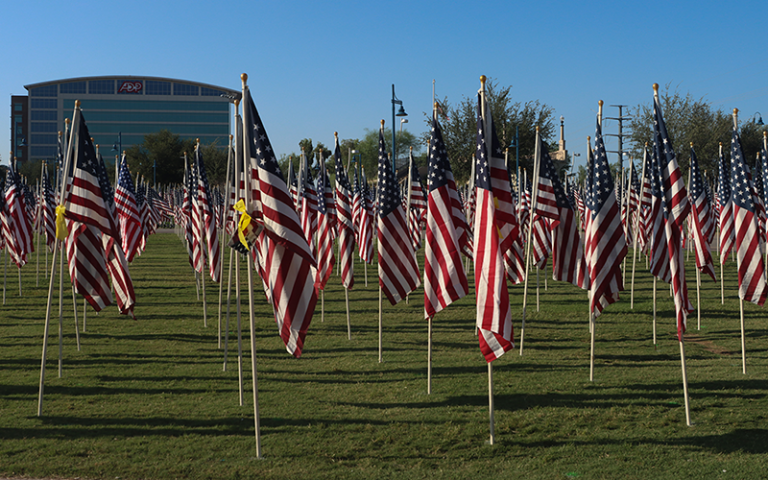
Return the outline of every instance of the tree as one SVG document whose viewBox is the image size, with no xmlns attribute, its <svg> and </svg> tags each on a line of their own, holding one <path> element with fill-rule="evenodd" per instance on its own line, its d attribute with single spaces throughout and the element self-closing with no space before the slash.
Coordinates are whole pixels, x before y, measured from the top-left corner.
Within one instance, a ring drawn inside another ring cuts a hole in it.
<svg viewBox="0 0 768 480">
<path fill-rule="evenodd" d="M 366 133 L 364 137 L 358 144 L 358 149 L 361 155 L 362 164 L 365 169 L 368 181 L 375 178 L 378 167 L 379 130 L 371 130 L 365 129 Z M 398 131 L 396 136 L 397 152 L 397 160 L 396 164 L 397 168 L 407 167 L 409 150 L 412 146 L 414 151 L 414 157 L 422 158 L 420 154 L 423 144 L 423 135 L 421 138 L 406 130 L 401 131 L 403 132 Z M 388 154 L 392 154 L 391 142 L 392 136 L 392 132 L 390 128 L 384 128 L 384 139 Z M 420 165 L 424 162 L 416 162 Z"/>
<path fill-rule="evenodd" d="M 538 101 L 512 102 L 511 86 L 500 87 L 494 79 L 487 79 L 486 84 L 486 97 L 502 149 L 513 146 L 516 129 L 519 135 L 520 168 L 529 168 L 532 164 L 535 146 L 536 126 L 545 143 L 551 141 L 555 131 L 553 116 L 554 109 Z M 471 160 L 476 148 L 477 122 L 477 96 L 463 98 L 457 105 L 451 106 L 447 98 L 439 102 L 442 115 L 440 119 L 444 140 L 457 182 L 467 182 L 471 172 Z M 431 124 L 431 112 L 427 117 L 427 122 Z M 429 139 L 428 131 L 425 135 L 425 141 Z M 514 156 L 514 148 L 509 152 Z"/>
<path fill-rule="evenodd" d="M 710 178 L 717 174 L 717 163 L 719 156 L 719 144 L 722 143 L 725 157 L 729 159 L 733 125 L 732 112 L 712 109 L 711 105 L 702 98 L 695 100 L 690 94 L 682 95 L 677 91 L 671 92 L 668 84 L 659 95 L 664 120 L 680 166 L 684 172 L 688 170 L 690 158 L 690 146 L 692 142 L 702 170 L 709 171 Z M 653 102 L 630 109 L 632 118 L 630 124 L 631 129 L 630 142 L 635 153 L 635 158 L 642 158 L 642 146 L 648 141 L 649 148 L 653 148 Z M 765 129 L 752 121 L 740 122 L 739 131 L 746 160 L 752 165 L 762 145 L 762 136 Z"/>
<path fill-rule="evenodd" d="M 179 183 L 183 182 L 184 166 L 184 154 L 187 153 L 190 161 L 194 150 L 194 141 L 189 139 L 183 140 L 177 135 L 172 133 L 168 130 L 162 130 L 156 133 L 145 135 L 143 142 L 126 149 L 126 154 L 130 171 L 134 174 L 139 174 L 148 179 L 156 178 L 157 182 L 162 184 Z"/>
</svg>

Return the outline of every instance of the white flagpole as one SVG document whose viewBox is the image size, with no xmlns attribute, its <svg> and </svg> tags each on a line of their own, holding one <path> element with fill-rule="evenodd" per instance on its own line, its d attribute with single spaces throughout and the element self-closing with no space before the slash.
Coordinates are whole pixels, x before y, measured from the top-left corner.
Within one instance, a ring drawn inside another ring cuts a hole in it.
<svg viewBox="0 0 768 480">
<path fill-rule="evenodd" d="M 242 339 L 242 309 L 241 286 L 241 277 L 240 256 L 238 253 L 235 257 L 235 276 L 237 331 L 238 365 L 239 406 L 244 406 L 244 379 L 243 362 Z M 236 127 L 235 171 L 236 179 L 237 199 L 246 199 L 245 190 L 245 176 L 244 172 L 246 168 L 245 161 L 245 150 L 244 141 L 243 118 L 237 115 L 237 104 L 235 117 Z"/>
<path fill-rule="evenodd" d="M 690 407 L 688 391 L 688 387 L 686 367 L 684 342 L 684 338 L 682 334 L 679 342 L 681 355 L 681 364 L 683 381 L 686 422 L 686 426 L 692 426 L 690 415 Z"/>
<path fill-rule="evenodd" d="M 638 254 L 637 249 L 640 225 L 640 218 L 642 214 L 642 203 L 645 192 L 645 177 L 647 173 L 647 143 L 646 141 L 643 156 L 643 164 L 640 182 L 640 192 L 636 192 L 638 196 L 636 215 L 633 249 L 633 261 L 631 281 L 631 297 L 630 308 L 634 309 L 634 286 L 636 262 Z"/>
<path fill-rule="evenodd" d="M 495 438 L 494 429 L 494 408 L 493 385 L 493 375 L 492 362 L 488 362 L 488 381 L 489 403 L 489 413 L 490 431 L 489 444 L 494 445 Z"/>
<path fill-rule="evenodd" d="M 252 256 L 247 254 L 247 265 L 248 287 L 250 325 L 250 335 L 252 367 L 252 385 L 254 405 L 254 416 L 257 458 L 262 459 L 260 439 L 260 422 L 258 398 L 257 368 L 256 357 L 255 330 L 255 319 L 253 289 L 253 275 Z M 241 74 L 243 97 L 245 97 L 247 86 L 247 74 Z M 245 195 L 246 201 L 246 209 L 250 213 L 250 195 Z M 243 145 L 243 162 L 245 163 L 249 156 L 245 154 L 245 145 Z M 243 135 L 252 126 L 243 125 Z M 246 116 L 242 115 L 245 121 Z"/>
<path fill-rule="evenodd" d="M 36 231 L 37 235 L 36 260 L 36 287 L 39 287 L 39 271 L 40 249 L 40 241 L 42 235 L 40 231 L 42 215 L 42 198 L 40 194 L 42 189 L 41 190 L 42 171 L 45 167 L 45 162 L 43 162 L 41 166 L 41 178 L 37 181 L 38 203 L 37 214 L 35 222 L 35 226 L 32 232 Z"/>
<path fill-rule="evenodd" d="M 539 147 L 540 139 L 538 125 L 536 128 L 536 134 L 534 158 L 534 168 L 532 180 L 532 198 L 529 213 L 529 225 L 527 239 L 525 258 L 526 269 L 524 282 L 523 311 L 521 326 L 520 349 L 520 356 L 523 356 L 524 345 L 525 323 L 527 310 L 528 280 L 530 268 L 531 254 L 532 227 L 535 209 L 537 200 L 540 162 L 541 153 Z M 519 195 L 521 199 L 524 195 L 523 191 L 526 182 L 524 182 L 520 190 Z M 538 310 L 538 300 L 537 302 L 537 312 Z M 538 287 L 537 289 L 537 297 L 538 295 Z"/>
<path fill-rule="evenodd" d="M 51 269 L 51 274 L 47 299 L 45 324 L 44 329 L 39 387 L 37 417 L 42 416 L 44 390 L 45 370 L 50 323 L 53 290 L 56 264 L 56 257 L 59 251 L 59 246 L 63 243 L 56 237 Z M 59 179 L 61 183 L 59 199 L 59 206 L 63 207 L 65 202 L 65 191 L 63 187 L 68 180 L 69 167 L 72 160 L 72 153 L 71 148 L 74 144 L 72 137 L 76 135 L 76 128 L 71 128 L 69 141 L 65 147 L 65 163 Z M 61 320 L 62 312 L 62 287 L 63 265 L 63 247 L 62 249 L 59 288 L 59 315 Z M 79 111 L 80 101 L 76 99 L 73 119 L 79 123 L 80 109 Z"/>
<path fill-rule="evenodd" d="M 382 341 L 382 332 L 383 328 L 382 315 L 382 288 L 380 283 L 379 285 L 379 297 L 378 301 L 379 305 L 378 330 L 378 362 L 381 363 L 383 362 Z"/>
<path fill-rule="evenodd" d="M 427 395 L 431 394 L 432 372 L 432 336 L 433 318 L 431 315 L 428 319 L 428 346 L 427 385 Z"/>
<path fill-rule="evenodd" d="M 198 189 L 195 193 L 195 202 L 193 208 L 197 208 L 198 214 L 198 220 L 200 235 L 200 249 L 202 260 L 202 270 L 200 274 L 202 295 L 204 327 L 207 327 L 207 312 L 206 289 L 205 283 L 206 271 L 206 243 L 203 214 L 203 209 L 199 198 L 199 185 L 194 185 Z M 198 151 L 200 147 L 199 138 L 196 141 L 195 166 L 197 170 L 197 181 L 200 182 L 200 170 L 198 164 Z M 148 193 L 145 198 L 149 198 Z M 210 252 L 208 252 L 208 257 L 210 257 Z M 148 183 L 147 185 L 147 194 L 148 192 Z"/>
<path fill-rule="evenodd" d="M 226 222 L 226 218 L 229 210 L 229 206 L 231 182 L 232 147 L 233 135 L 229 134 L 228 154 L 226 176 L 226 183 L 224 203 L 221 216 L 222 220 L 222 227 Z M 220 272 L 219 276 L 220 280 L 218 311 L 218 348 L 222 349 L 222 308 L 223 286 L 223 260 L 220 263 Z M 223 253 L 225 247 L 224 236 L 223 234 L 224 230 L 223 228 L 220 235 L 221 241 L 221 245 L 220 249 Z"/>
</svg>

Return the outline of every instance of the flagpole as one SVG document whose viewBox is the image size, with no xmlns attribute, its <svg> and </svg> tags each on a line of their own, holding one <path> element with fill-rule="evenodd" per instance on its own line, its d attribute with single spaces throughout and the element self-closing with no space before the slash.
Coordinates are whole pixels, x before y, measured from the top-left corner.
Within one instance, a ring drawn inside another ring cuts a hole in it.
<svg viewBox="0 0 768 480">
<path fill-rule="evenodd" d="M 742 351 L 742 360 L 743 374 L 746 374 L 746 354 L 745 331 L 744 316 L 743 299 L 740 291 L 739 293 L 740 315 L 741 343 Z M 738 109 L 734 107 L 733 112 L 733 118 L 734 132 L 738 127 Z M 741 265 L 741 258 L 737 255 L 737 269 L 740 269 Z"/>
<path fill-rule="evenodd" d="M 427 394 L 430 395 L 432 390 L 431 388 L 432 378 L 432 338 L 433 318 L 431 315 L 428 319 L 428 352 L 427 379 Z"/>
<path fill-rule="evenodd" d="M 235 276 L 237 331 L 238 365 L 239 406 L 244 406 L 244 379 L 243 362 L 242 339 L 242 318 L 241 277 L 240 256 L 238 253 L 235 257 Z M 237 193 L 236 197 L 239 199 L 245 199 L 245 177 L 244 173 L 245 167 L 243 117 L 239 117 L 236 110 L 235 120 L 236 124 L 235 157 L 235 186 Z"/>
<path fill-rule="evenodd" d="M 348 339 L 349 340 L 351 340 L 351 326 L 350 319 L 349 298 L 349 291 L 350 290 L 345 287 L 344 291 L 345 291 L 346 314 L 347 321 Z"/>
<path fill-rule="evenodd" d="M 523 355 L 526 314 L 527 312 L 528 280 L 530 267 L 531 246 L 533 218 L 537 200 L 539 175 L 539 170 L 541 152 L 539 147 L 540 139 L 540 135 L 538 126 L 536 126 L 536 133 L 534 159 L 534 169 L 532 181 L 532 199 L 529 214 L 529 225 L 527 239 L 525 258 L 526 269 L 524 283 L 523 310 L 521 326 L 520 349 L 520 356 Z M 520 195 L 521 199 L 523 195 L 522 189 Z"/>
<path fill-rule="evenodd" d="M 494 431 L 494 410 L 493 387 L 493 375 L 492 362 L 488 362 L 488 381 L 489 403 L 489 411 L 490 433 L 489 444 L 494 445 L 495 436 Z"/>
<path fill-rule="evenodd" d="M 724 266 L 723 268 L 724 263 L 727 259 L 727 254 L 724 259 L 722 255 L 722 250 L 723 249 L 719 248 L 720 272 L 721 296 L 721 304 L 725 305 L 724 304 Z M 722 142 L 719 142 L 719 158 L 722 159 L 723 157 L 723 149 Z M 720 242 L 722 241 L 722 236 L 723 234 L 722 229 L 720 229 Z M 720 220 L 718 217 L 718 225 L 720 228 Z M 721 209 L 722 207 L 722 198 L 721 200 Z M 718 245 L 721 246 L 722 242 Z"/>
<path fill-rule="evenodd" d="M 39 387 L 37 417 L 42 416 L 44 390 L 45 370 L 45 366 L 50 326 L 50 322 L 56 263 L 56 259 L 61 241 L 59 237 L 66 235 L 66 231 L 59 231 L 60 224 L 66 230 L 66 224 L 63 216 L 64 212 L 65 194 L 63 187 L 72 159 L 71 148 L 73 144 L 71 137 L 65 148 L 65 164 L 59 179 L 61 183 L 59 199 L 59 208 L 57 208 L 57 229 L 51 268 L 51 274 L 49 282 L 44 329 Z M 63 272 L 63 267 L 60 271 L 59 296 L 59 314 L 61 319 L 62 311 L 62 284 L 61 280 Z M 79 121 L 80 109 L 79 111 L 80 101 L 76 99 L 73 120 Z M 74 127 L 70 132 L 70 137 L 75 135 Z M 61 262 L 63 266 L 63 250 L 62 248 Z"/>
<path fill-rule="evenodd" d="M 642 215 L 642 203 L 645 193 L 645 177 L 647 173 L 647 141 L 645 144 L 643 155 L 643 164 L 640 182 L 640 191 L 638 195 L 636 219 L 635 224 L 635 233 L 633 245 L 633 261 L 631 281 L 631 295 L 630 308 L 634 309 L 634 288 L 635 276 L 636 262 L 638 254 L 637 249 L 640 225 L 640 219 Z"/>
<path fill-rule="evenodd" d="M 622 202 L 626 205 L 624 213 L 624 217 L 622 223 L 622 227 L 624 230 L 625 238 L 628 238 L 629 228 L 629 204 L 624 202 L 628 197 L 625 187 L 625 171 L 624 167 L 621 167 L 621 183 L 620 194 L 625 196 L 619 199 L 620 216 L 621 214 Z M 627 259 L 625 255 L 622 264 L 622 285 L 626 285 L 626 267 Z M 623 158 L 620 158 L 620 164 L 623 164 Z M 630 168 L 630 174 L 631 172 L 631 166 Z"/>
<path fill-rule="evenodd" d="M 684 334 L 681 334 L 679 341 L 681 356 L 681 364 L 683 381 L 684 395 L 684 399 L 686 419 L 686 426 L 692 426 L 690 415 L 690 407 L 688 391 L 688 387 L 686 367 L 685 357 L 684 338 Z"/>
<path fill-rule="evenodd" d="M 227 183 L 225 191 L 225 195 L 223 209 L 221 216 L 222 220 L 222 227 L 225 223 L 229 208 L 230 192 L 231 184 L 230 180 L 231 176 L 232 150 L 232 145 L 233 135 L 229 134 L 228 154 L 226 175 Z M 222 308 L 223 286 L 223 261 L 221 261 L 219 267 L 220 265 L 219 275 L 220 281 L 218 309 L 218 348 L 221 349 L 222 338 Z M 221 251 L 224 251 L 224 231 L 222 228 L 221 241 Z"/>
<path fill-rule="evenodd" d="M 379 287 L 379 297 L 378 301 L 379 305 L 378 330 L 378 362 L 381 363 L 383 362 L 382 349 L 382 332 L 383 328 L 382 317 L 382 288 L 380 282 Z"/>
<path fill-rule="evenodd" d="M 254 406 L 254 416 L 257 458 L 262 459 L 260 439 L 260 423 L 258 399 L 257 374 L 255 332 L 255 320 L 253 290 L 253 276 L 252 255 L 247 255 L 248 288 L 250 327 L 250 334 L 252 369 L 252 382 Z M 247 74 L 241 74 L 243 97 L 244 99 L 247 89 Z M 247 212 L 251 212 L 250 199 L 251 195 L 245 195 Z M 244 144 L 243 153 L 243 162 L 246 162 L 245 148 Z M 243 125 L 243 135 L 245 135 L 246 129 L 250 126 Z M 245 121 L 246 116 L 242 115 Z M 244 105 L 244 109 L 248 106 Z"/>
<path fill-rule="evenodd" d="M 202 269 L 200 273 L 202 295 L 204 328 L 207 328 L 207 312 L 206 289 L 205 283 L 206 271 L 206 249 L 207 243 L 205 240 L 205 232 L 203 215 L 204 214 L 199 195 L 199 183 L 196 186 L 198 189 L 195 196 L 198 213 L 198 220 L 200 235 L 200 249 L 202 260 Z M 195 168 L 197 169 L 197 176 L 198 182 L 200 182 L 200 167 L 198 163 L 200 152 L 199 154 L 200 144 L 198 137 L 196 141 Z M 208 257 L 210 262 L 210 252 L 208 252 Z"/>
</svg>

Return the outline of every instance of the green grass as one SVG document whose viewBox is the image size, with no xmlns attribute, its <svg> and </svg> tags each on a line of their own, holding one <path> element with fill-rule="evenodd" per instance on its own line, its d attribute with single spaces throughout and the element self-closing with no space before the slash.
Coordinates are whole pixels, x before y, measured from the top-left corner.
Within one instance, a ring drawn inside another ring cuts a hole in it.
<svg viewBox="0 0 768 480">
<path fill-rule="evenodd" d="M 693 428 L 685 425 L 679 349 L 674 326 L 674 308 L 665 283 L 659 287 L 658 345 L 653 345 L 651 334 L 651 276 L 639 264 L 634 310 L 630 309 L 628 291 L 598 319 L 595 382 L 589 382 L 589 342 L 586 295 L 575 287 L 550 281 L 546 293 L 542 274 L 541 312 L 536 313 L 535 288 L 530 291 L 524 357 L 516 348 L 494 363 L 496 444 L 489 445 L 487 370 L 474 334 L 474 294 L 438 314 L 434 322 L 433 394 L 426 395 L 426 337 L 421 288 L 405 303 L 384 306 L 384 363 L 378 364 L 378 294 L 374 268 L 368 268 L 369 287 L 364 286 L 361 264 L 357 264 L 356 287 L 350 294 L 353 339 L 347 340 L 344 295 L 335 274 L 325 294 L 325 321 L 316 313 L 300 360 L 287 355 L 258 282 L 256 336 L 263 459 L 256 460 L 247 313 L 244 317 L 245 406 L 239 406 L 236 343 L 232 337 L 228 371 L 222 372 L 223 351 L 217 348 L 217 286 L 207 282 L 208 328 L 203 327 L 201 302 L 196 298 L 193 276 L 180 240 L 170 233 L 151 236 L 146 252 L 131 268 L 137 294 L 136 321 L 118 314 L 113 306 L 98 315 L 89 312 L 86 332 L 81 334 L 82 350 L 76 351 L 70 294 L 64 297 L 64 378 L 57 378 L 57 312 L 50 332 L 43 417 L 36 416 L 46 288 L 35 286 L 35 259 L 22 270 L 23 296 L 19 299 L 17 269 L 9 268 L 7 303 L 0 308 L 0 476 L 143 479 L 200 478 L 603 478 L 607 479 L 764 478 L 768 467 L 768 348 L 768 322 L 762 308 L 745 304 L 747 335 L 747 375 L 742 374 L 738 303 L 733 262 L 728 264 L 726 305 L 721 305 L 719 284 L 702 279 L 703 327 L 697 332 L 695 312 L 690 318 L 686 353 Z M 522 286 L 510 287 L 516 341 L 519 345 Z M 695 276 L 689 267 L 689 289 L 695 306 Z"/>
</svg>

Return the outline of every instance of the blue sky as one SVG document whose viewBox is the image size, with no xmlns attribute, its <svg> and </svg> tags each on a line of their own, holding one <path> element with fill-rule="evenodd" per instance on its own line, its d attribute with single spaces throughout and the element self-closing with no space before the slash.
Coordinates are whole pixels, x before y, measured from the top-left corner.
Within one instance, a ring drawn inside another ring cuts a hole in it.
<svg viewBox="0 0 768 480">
<path fill-rule="evenodd" d="M 584 163 L 586 135 L 593 135 L 598 99 L 609 105 L 650 103 L 653 82 L 710 101 L 715 108 L 739 108 L 744 119 L 760 111 L 768 116 L 768 51 L 764 43 L 768 6 L 765 1 L 717 2 L 710 1 L 680 2 L 614 1 L 599 2 L 425 1 L 261 1 L 203 2 L 199 1 L 45 2 L 31 0 L 3 5 L 0 90 L 7 95 L 6 114 L 0 116 L 1 162 L 7 165 L 10 146 L 10 95 L 27 94 L 23 85 L 57 79 L 97 75 L 144 75 L 185 79 L 240 89 L 240 73 L 248 72 L 251 91 L 277 154 L 296 152 L 303 137 L 332 146 L 334 130 L 343 138 L 362 138 L 366 129 L 377 129 L 382 118 L 391 123 L 391 84 L 409 115 L 408 131 L 418 134 L 425 130 L 423 113 L 431 109 L 433 79 L 438 96 L 456 102 L 477 92 L 480 74 L 493 78 L 503 85 L 511 85 L 514 101 L 538 100 L 554 108 L 556 117 L 565 116 L 567 149 L 582 154 L 577 163 Z M 606 121 L 603 132 L 616 133 L 616 122 Z M 617 116 L 618 109 L 606 108 L 605 116 Z"/>
</svg>

